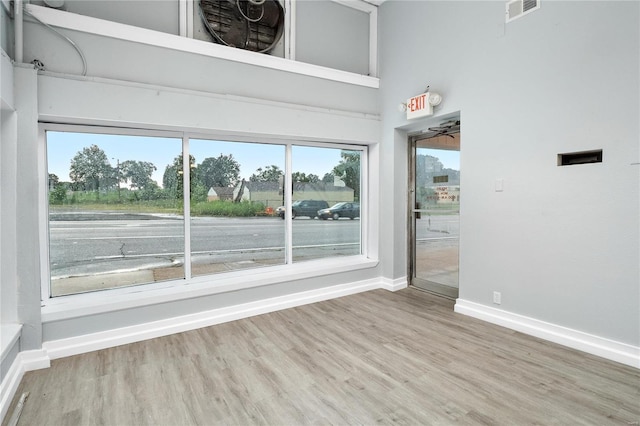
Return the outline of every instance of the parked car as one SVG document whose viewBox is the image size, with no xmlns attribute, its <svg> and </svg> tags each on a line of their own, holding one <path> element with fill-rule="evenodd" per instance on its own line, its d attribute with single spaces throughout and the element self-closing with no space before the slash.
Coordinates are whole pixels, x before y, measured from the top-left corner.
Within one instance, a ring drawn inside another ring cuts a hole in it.
<svg viewBox="0 0 640 426">
<path fill-rule="evenodd" d="M 318 210 L 327 208 L 329 204 L 325 201 L 319 200 L 300 200 L 292 202 L 292 218 L 296 218 L 298 216 L 306 216 L 312 218 L 317 217 Z M 284 206 L 276 208 L 276 213 L 283 219 L 285 218 L 285 214 L 286 210 Z"/>
<path fill-rule="evenodd" d="M 317 216 L 321 219 L 325 220 L 331 217 L 333 220 L 337 220 L 342 217 L 347 217 L 353 219 L 360 216 L 360 208 L 359 203 L 340 202 L 332 206 L 332 207 L 320 210 L 317 212 Z"/>
</svg>

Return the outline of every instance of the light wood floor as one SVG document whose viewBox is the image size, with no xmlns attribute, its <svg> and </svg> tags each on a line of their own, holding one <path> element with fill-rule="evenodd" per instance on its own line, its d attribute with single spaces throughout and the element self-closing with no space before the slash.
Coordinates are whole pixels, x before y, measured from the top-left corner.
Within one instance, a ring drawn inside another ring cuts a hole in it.
<svg viewBox="0 0 640 426">
<path fill-rule="evenodd" d="M 637 425 L 640 420 L 640 370 L 618 364 L 453 313 L 453 302 L 409 288 L 395 293 L 378 290 L 152 340 L 53 361 L 51 368 L 27 373 L 17 393 L 30 392 L 19 425 L 134 425 L 231 424 L 306 425 L 405 424 L 416 425 L 479 424 L 518 425 Z"/>
</svg>

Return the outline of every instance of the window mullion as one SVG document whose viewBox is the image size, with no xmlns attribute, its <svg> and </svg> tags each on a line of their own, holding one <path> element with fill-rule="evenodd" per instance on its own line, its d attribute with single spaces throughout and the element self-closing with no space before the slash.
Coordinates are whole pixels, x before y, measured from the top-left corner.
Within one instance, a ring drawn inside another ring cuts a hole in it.
<svg viewBox="0 0 640 426">
<path fill-rule="evenodd" d="M 292 228 L 293 226 L 291 210 L 293 186 L 292 179 L 292 145 L 287 143 L 285 153 L 285 167 L 284 186 L 285 214 L 285 242 L 286 264 L 293 264 L 293 235 Z"/>
<path fill-rule="evenodd" d="M 188 280 L 191 278 L 191 226 L 190 196 L 191 198 L 190 189 L 191 186 L 190 177 L 191 166 L 189 148 L 189 136 L 184 135 L 182 140 L 183 162 L 183 200 L 184 244 L 184 271 L 185 279 Z"/>
</svg>

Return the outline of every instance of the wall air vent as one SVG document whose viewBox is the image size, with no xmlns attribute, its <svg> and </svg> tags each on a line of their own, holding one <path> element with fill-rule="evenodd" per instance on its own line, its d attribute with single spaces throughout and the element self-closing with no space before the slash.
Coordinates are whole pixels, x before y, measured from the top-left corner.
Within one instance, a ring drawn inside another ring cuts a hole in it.
<svg viewBox="0 0 640 426">
<path fill-rule="evenodd" d="M 540 0 L 513 0 L 506 3 L 506 22 L 512 21 L 540 8 Z"/>
<path fill-rule="evenodd" d="M 601 163 L 603 160 L 603 150 L 594 150 L 592 151 L 588 151 L 558 154 L 557 166 L 563 166 L 584 164 L 595 163 Z"/>
</svg>

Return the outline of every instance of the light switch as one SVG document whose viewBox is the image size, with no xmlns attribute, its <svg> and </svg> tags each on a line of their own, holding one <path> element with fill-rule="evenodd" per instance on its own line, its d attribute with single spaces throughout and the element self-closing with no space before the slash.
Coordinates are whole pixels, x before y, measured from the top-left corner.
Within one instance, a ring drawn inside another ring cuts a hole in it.
<svg viewBox="0 0 640 426">
<path fill-rule="evenodd" d="M 504 183 L 503 179 L 496 179 L 495 184 L 495 192 L 502 192 L 504 189 Z"/>
</svg>

